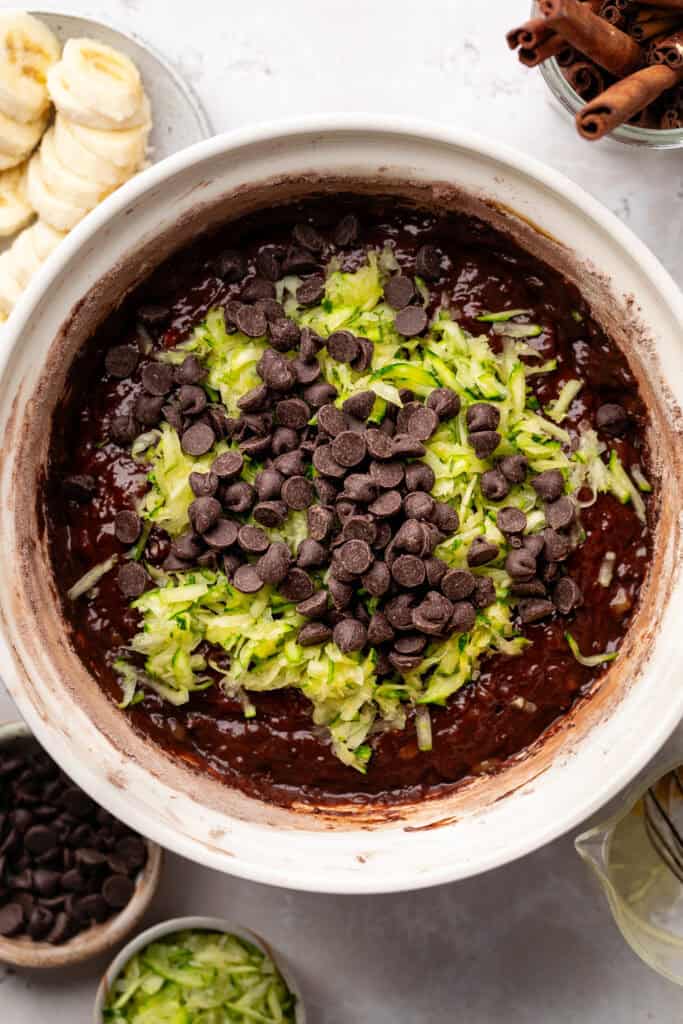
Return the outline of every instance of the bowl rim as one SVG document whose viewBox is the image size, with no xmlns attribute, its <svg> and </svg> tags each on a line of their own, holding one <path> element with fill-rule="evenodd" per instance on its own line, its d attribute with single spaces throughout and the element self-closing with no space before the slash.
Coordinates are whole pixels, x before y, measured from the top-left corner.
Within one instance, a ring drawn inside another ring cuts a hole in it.
<svg viewBox="0 0 683 1024">
<path fill-rule="evenodd" d="M 248 146 L 283 143 L 312 136 L 396 136 L 407 142 L 442 145 L 495 161 L 526 177 L 541 192 L 545 190 L 567 202 L 573 214 L 582 214 L 638 266 L 670 314 L 683 325 L 683 293 L 648 247 L 606 207 L 560 172 L 506 144 L 469 131 L 454 130 L 429 121 L 372 115 L 343 113 L 266 122 L 218 135 L 160 161 L 110 195 L 67 236 L 29 285 L 6 328 L 7 342 L 0 352 L 0 377 L 37 301 L 60 272 L 101 227 L 124 212 L 130 204 L 192 166 Z M 440 864 L 417 877 L 410 867 L 396 865 L 391 877 L 377 878 L 373 873 L 343 876 L 337 869 L 310 879 L 307 871 L 293 877 L 275 864 L 253 863 L 243 857 L 226 862 L 224 854 L 144 817 L 135 807 L 125 807 L 124 819 L 182 855 L 204 865 L 259 882 L 310 891 L 355 894 L 412 890 L 453 881 L 498 867 L 531 852 L 576 826 L 616 795 L 659 750 L 683 716 L 683 690 L 674 695 L 653 726 L 631 749 L 626 749 L 617 769 L 598 788 L 574 786 L 573 799 L 541 826 L 528 831 L 522 829 L 501 848 L 494 844 L 487 852 L 454 867 Z M 39 726 L 40 716 L 23 692 L 13 693 L 25 718 Z M 108 804 L 120 817 L 125 806 L 119 793 L 108 792 Z M 77 780 L 90 778 L 82 766 L 72 773 Z M 0 634 L 0 651 L 5 638 Z"/>
<path fill-rule="evenodd" d="M 90 926 L 60 945 L 52 945 L 44 941 L 21 942 L 12 938 L 0 937 L 0 962 L 17 966 L 38 969 L 47 969 L 77 964 L 107 952 L 111 947 L 124 940 L 137 925 L 147 910 L 158 888 L 163 860 L 163 849 L 150 838 L 142 836 L 148 850 L 148 861 L 137 879 L 134 895 L 126 906 L 100 925 Z M 40 741 L 23 721 L 0 722 L 0 749 L 16 741 L 33 740 L 40 745 Z"/>
<path fill-rule="evenodd" d="M 93 1024 L 102 1024 L 102 1013 L 106 996 L 110 986 L 136 953 L 157 939 L 175 932 L 186 930 L 215 931 L 226 933 L 246 940 L 255 945 L 272 960 L 289 988 L 296 998 L 295 1017 L 296 1024 L 306 1024 L 306 1015 L 305 1006 L 299 985 L 292 975 L 291 968 L 281 954 L 273 949 L 267 940 L 247 927 L 219 917 L 200 915 L 189 915 L 167 919 L 146 929 L 127 942 L 112 961 L 101 978 L 97 989 L 93 1011 Z"/>
</svg>

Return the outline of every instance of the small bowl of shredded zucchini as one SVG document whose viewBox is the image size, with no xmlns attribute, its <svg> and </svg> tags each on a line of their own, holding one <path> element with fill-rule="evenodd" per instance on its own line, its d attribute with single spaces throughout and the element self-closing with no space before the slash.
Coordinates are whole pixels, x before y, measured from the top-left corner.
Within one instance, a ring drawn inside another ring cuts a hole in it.
<svg viewBox="0 0 683 1024">
<path fill-rule="evenodd" d="M 220 919 L 207 917 L 186 917 L 169 920 L 144 931 L 128 944 L 114 960 L 100 983 L 95 1003 L 94 1024 L 256 1024 L 305 1024 L 305 1012 L 298 990 L 264 941 L 250 931 Z"/>
</svg>

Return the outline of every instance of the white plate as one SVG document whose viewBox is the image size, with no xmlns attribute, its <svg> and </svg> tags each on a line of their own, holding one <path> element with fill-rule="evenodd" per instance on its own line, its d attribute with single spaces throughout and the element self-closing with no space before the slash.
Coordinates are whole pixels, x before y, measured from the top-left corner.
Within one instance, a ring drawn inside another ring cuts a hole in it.
<svg viewBox="0 0 683 1024">
<path fill-rule="evenodd" d="M 150 140 L 150 161 L 155 162 L 214 134 L 209 118 L 195 94 L 176 71 L 153 49 L 145 42 L 102 22 L 78 16 L 31 9 L 31 14 L 49 26 L 63 45 L 69 38 L 92 38 L 111 46 L 129 57 L 139 70 L 151 103 L 153 124 Z"/>
</svg>

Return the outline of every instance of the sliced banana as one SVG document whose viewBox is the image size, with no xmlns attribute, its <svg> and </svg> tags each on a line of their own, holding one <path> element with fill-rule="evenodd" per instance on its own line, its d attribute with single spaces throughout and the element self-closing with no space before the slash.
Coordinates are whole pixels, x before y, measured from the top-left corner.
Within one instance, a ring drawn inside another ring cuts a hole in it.
<svg viewBox="0 0 683 1024">
<path fill-rule="evenodd" d="M 151 108 L 146 94 L 142 103 L 141 111 L 144 115 L 144 120 L 140 126 L 124 130 L 104 130 L 85 126 L 74 122 L 58 114 L 56 124 L 64 132 L 69 132 L 84 149 L 120 168 L 139 167 L 145 159 L 148 135 L 151 128 Z"/>
<path fill-rule="evenodd" d="M 0 157 L 16 158 L 16 162 L 20 162 L 28 156 L 39 142 L 47 123 L 47 114 L 31 122 L 23 123 L 15 120 L 0 112 Z"/>
<path fill-rule="evenodd" d="M 9 251 L 12 274 L 22 290 L 26 288 L 30 280 L 41 266 L 43 261 L 39 259 L 35 251 L 32 238 L 33 227 L 28 227 L 17 236 Z"/>
<path fill-rule="evenodd" d="M 56 230 L 64 232 L 71 230 L 89 211 L 87 207 L 82 207 L 55 193 L 48 187 L 44 179 L 40 154 L 36 152 L 29 162 L 27 177 L 27 193 L 29 201 L 40 217 Z"/>
<path fill-rule="evenodd" d="M 75 205 L 89 210 L 93 208 L 112 190 L 112 186 L 102 184 L 74 172 L 70 167 L 59 160 L 54 141 L 54 129 L 50 127 L 44 136 L 38 152 L 44 181 L 47 186 L 55 195 L 68 200 Z"/>
<path fill-rule="evenodd" d="M 14 274 L 12 261 L 10 250 L 7 250 L 0 254 L 0 312 L 8 316 L 21 295 L 22 289 Z"/>
<path fill-rule="evenodd" d="M 71 122 L 58 113 L 54 126 L 54 145 L 57 157 L 62 164 L 68 167 L 77 168 L 79 174 L 105 186 L 116 187 L 132 176 L 137 168 L 137 162 L 126 165 L 118 165 L 87 148 L 70 129 Z"/>
<path fill-rule="evenodd" d="M 30 221 L 34 215 L 34 211 L 28 200 L 25 189 L 25 165 L 0 172 L 0 237 L 9 237 L 24 228 Z"/>
<path fill-rule="evenodd" d="M 39 218 L 31 227 L 31 240 L 36 256 L 42 264 L 51 254 L 57 246 L 66 236 L 66 232 L 56 230 L 44 221 Z"/>
<path fill-rule="evenodd" d="M 134 65 L 128 58 L 107 46 L 88 39 L 71 39 L 66 43 L 62 60 L 49 70 L 48 79 L 48 90 L 57 109 L 72 121 L 90 127 L 112 130 L 119 130 L 140 126 L 146 119 L 143 104 L 144 93 L 139 73 Z"/>
<path fill-rule="evenodd" d="M 49 103 L 46 81 L 49 69 L 58 62 L 60 54 L 59 42 L 49 28 L 26 12 L 11 11 L 0 14 L 0 111 L 13 120 L 28 124 L 40 119 L 47 111 Z"/>
</svg>

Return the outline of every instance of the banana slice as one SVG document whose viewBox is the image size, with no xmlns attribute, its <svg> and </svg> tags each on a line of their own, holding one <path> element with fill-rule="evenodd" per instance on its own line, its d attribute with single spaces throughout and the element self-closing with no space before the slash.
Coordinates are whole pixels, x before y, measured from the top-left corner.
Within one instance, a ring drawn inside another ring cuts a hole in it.
<svg viewBox="0 0 683 1024">
<path fill-rule="evenodd" d="M 32 122 L 24 123 L 15 120 L 0 112 L 0 157 L 16 158 L 16 162 L 20 162 L 28 156 L 39 142 L 47 123 L 47 114 Z"/>
<path fill-rule="evenodd" d="M 70 39 L 65 46 L 62 61 L 50 69 L 48 76 L 48 90 L 57 109 L 72 121 L 91 127 L 113 130 L 125 129 L 141 125 L 145 120 L 142 104 L 144 94 L 141 79 L 136 67 L 128 58 L 109 47 L 89 39 Z"/>
<path fill-rule="evenodd" d="M 51 254 L 57 246 L 66 236 L 66 232 L 56 230 L 44 221 L 39 219 L 31 227 L 31 242 L 36 256 L 41 263 L 45 261 Z"/>
<path fill-rule="evenodd" d="M 63 164 L 58 158 L 54 141 L 54 129 L 50 127 L 43 138 L 39 151 L 43 179 L 46 185 L 55 195 L 68 200 L 76 206 L 90 210 L 96 205 L 112 190 L 112 186 L 102 185 L 76 173 L 67 165 Z"/>
<path fill-rule="evenodd" d="M 12 260 L 9 249 L 0 254 L 0 312 L 8 316 L 21 295 L 22 289 L 14 274 Z"/>
<path fill-rule="evenodd" d="M 25 190 L 25 176 L 26 166 L 22 165 L 13 169 L 3 171 L 0 175 L 0 237 L 9 237 L 24 228 L 33 217 L 34 212 L 27 198 Z"/>
<path fill-rule="evenodd" d="M 40 153 L 36 153 L 30 158 L 27 175 L 27 193 L 29 201 L 39 216 L 57 231 L 65 232 L 70 230 L 89 212 L 88 208 L 79 206 L 68 199 L 58 195 L 49 189 L 44 178 Z"/>
<path fill-rule="evenodd" d="M 15 121 L 30 123 L 40 119 L 47 111 L 49 104 L 46 80 L 49 69 L 58 62 L 60 54 L 59 43 L 48 27 L 26 12 L 12 11 L 0 14 L 0 111 Z"/>
<path fill-rule="evenodd" d="M 151 128 L 151 107 L 146 94 L 142 100 L 141 114 L 145 116 L 140 126 L 124 130 L 105 130 L 84 126 L 57 114 L 56 124 L 62 133 L 69 132 L 82 147 L 97 156 L 121 168 L 133 166 L 138 167 L 145 159 L 148 135 Z"/>
<path fill-rule="evenodd" d="M 26 288 L 30 280 L 44 262 L 37 257 L 32 238 L 33 227 L 29 227 L 20 233 L 14 241 L 9 251 L 12 275 L 22 289 Z"/>
<path fill-rule="evenodd" d="M 60 114 L 57 114 L 54 126 L 54 144 L 56 155 L 61 164 L 70 167 L 77 168 L 80 175 L 104 186 L 116 187 L 132 176 L 136 169 L 136 163 L 125 165 L 118 165 L 88 149 L 70 129 L 70 122 Z"/>
</svg>

